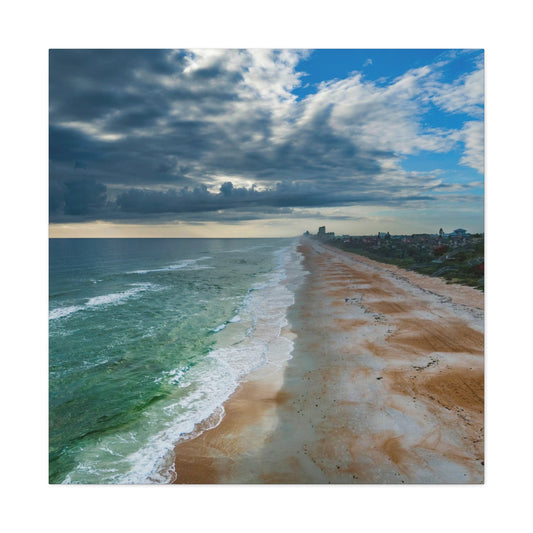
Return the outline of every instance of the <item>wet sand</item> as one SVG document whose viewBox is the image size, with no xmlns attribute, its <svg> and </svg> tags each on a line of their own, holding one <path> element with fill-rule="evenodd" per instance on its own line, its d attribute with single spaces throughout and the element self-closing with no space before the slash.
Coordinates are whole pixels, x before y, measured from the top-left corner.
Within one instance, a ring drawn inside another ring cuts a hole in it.
<svg viewBox="0 0 533 533">
<path fill-rule="evenodd" d="M 483 293 L 469 287 L 447 284 L 442 280 L 420 275 L 328 247 L 312 240 L 303 240 L 300 247 L 308 274 L 289 314 L 290 325 L 282 333 L 295 341 L 292 359 L 274 368 L 265 368 L 251 374 L 224 406 L 226 413 L 220 425 L 175 447 L 176 483 L 483 483 L 484 459 L 484 344 Z"/>
</svg>

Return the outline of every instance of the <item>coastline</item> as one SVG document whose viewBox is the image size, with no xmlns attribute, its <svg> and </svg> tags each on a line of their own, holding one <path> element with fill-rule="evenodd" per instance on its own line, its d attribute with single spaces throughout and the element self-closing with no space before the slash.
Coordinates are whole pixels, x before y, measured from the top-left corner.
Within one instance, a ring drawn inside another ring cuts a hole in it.
<svg viewBox="0 0 533 533">
<path fill-rule="evenodd" d="M 289 323 L 281 333 L 295 343 L 291 358 L 274 367 L 264 367 L 250 374 L 224 405 L 225 415 L 218 426 L 180 444 L 175 447 L 176 483 L 483 483 L 483 418 L 483 294 L 469 287 L 454 285 L 322 245 L 316 241 L 302 240 L 299 249 L 304 255 L 304 269 L 310 273 L 296 293 L 296 300 L 289 312 Z"/>
</svg>

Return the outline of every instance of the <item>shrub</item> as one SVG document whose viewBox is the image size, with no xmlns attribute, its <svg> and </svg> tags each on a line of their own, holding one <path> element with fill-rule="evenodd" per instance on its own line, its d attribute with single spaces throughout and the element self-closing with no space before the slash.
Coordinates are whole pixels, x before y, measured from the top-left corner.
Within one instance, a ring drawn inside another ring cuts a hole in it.
<svg viewBox="0 0 533 533">
<path fill-rule="evenodd" d="M 440 257 L 441 256 L 445 253 L 449 251 L 449 247 L 446 245 L 442 245 L 435 248 L 434 247 L 433 253 L 436 257 Z"/>
</svg>

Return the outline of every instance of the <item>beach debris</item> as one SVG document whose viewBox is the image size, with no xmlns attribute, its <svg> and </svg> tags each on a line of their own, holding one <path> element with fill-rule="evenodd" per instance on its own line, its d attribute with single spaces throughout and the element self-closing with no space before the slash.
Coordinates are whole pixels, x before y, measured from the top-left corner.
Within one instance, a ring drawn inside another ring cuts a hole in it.
<svg viewBox="0 0 533 533">
<path fill-rule="evenodd" d="M 427 364 L 423 366 L 419 366 L 413 365 L 413 367 L 416 371 L 420 371 L 428 368 L 435 365 L 438 365 L 439 361 L 440 360 L 436 357 L 430 356 L 430 360 Z"/>
<path fill-rule="evenodd" d="M 345 303 L 356 304 L 360 304 L 362 301 L 362 296 L 358 296 L 354 297 L 345 297 L 344 299 Z"/>
</svg>

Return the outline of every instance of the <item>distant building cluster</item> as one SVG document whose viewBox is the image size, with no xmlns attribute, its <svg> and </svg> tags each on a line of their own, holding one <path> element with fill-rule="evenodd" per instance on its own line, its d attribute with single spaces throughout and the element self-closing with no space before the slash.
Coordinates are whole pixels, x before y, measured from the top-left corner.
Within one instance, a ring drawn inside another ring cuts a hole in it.
<svg viewBox="0 0 533 533">
<path fill-rule="evenodd" d="M 459 242 L 461 242 L 456 240 L 470 236 L 466 229 L 458 228 L 449 233 L 445 233 L 441 227 L 437 234 L 429 234 L 425 233 L 421 234 L 401 235 L 392 235 L 388 232 L 379 232 L 374 236 L 358 236 L 356 237 L 348 235 L 336 236 L 334 232 L 326 232 L 326 226 L 320 226 L 316 235 L 317 238 L 321 239 L 349 241 L 353 239 L 365 239 L 365 242 L 370 242 L 372 239 L 376 242 L 388 240 L 401 240 L 404 242 L 412 242 L 416 241 L 421 242 L 437 238 L 438 239 L 445 240 L 450 239 Z M 308 230 L 303 234 L 306 236 L 312 236 Z"/>
<path fill-rule="evenodd" d="M 333 232 L 326 232 L 326 227 L 321 225 L 318 229 L 317 237 L 319 238 L 328 239 L 334 239 L 335 237 L 335 233 Z"/>
</svg>

